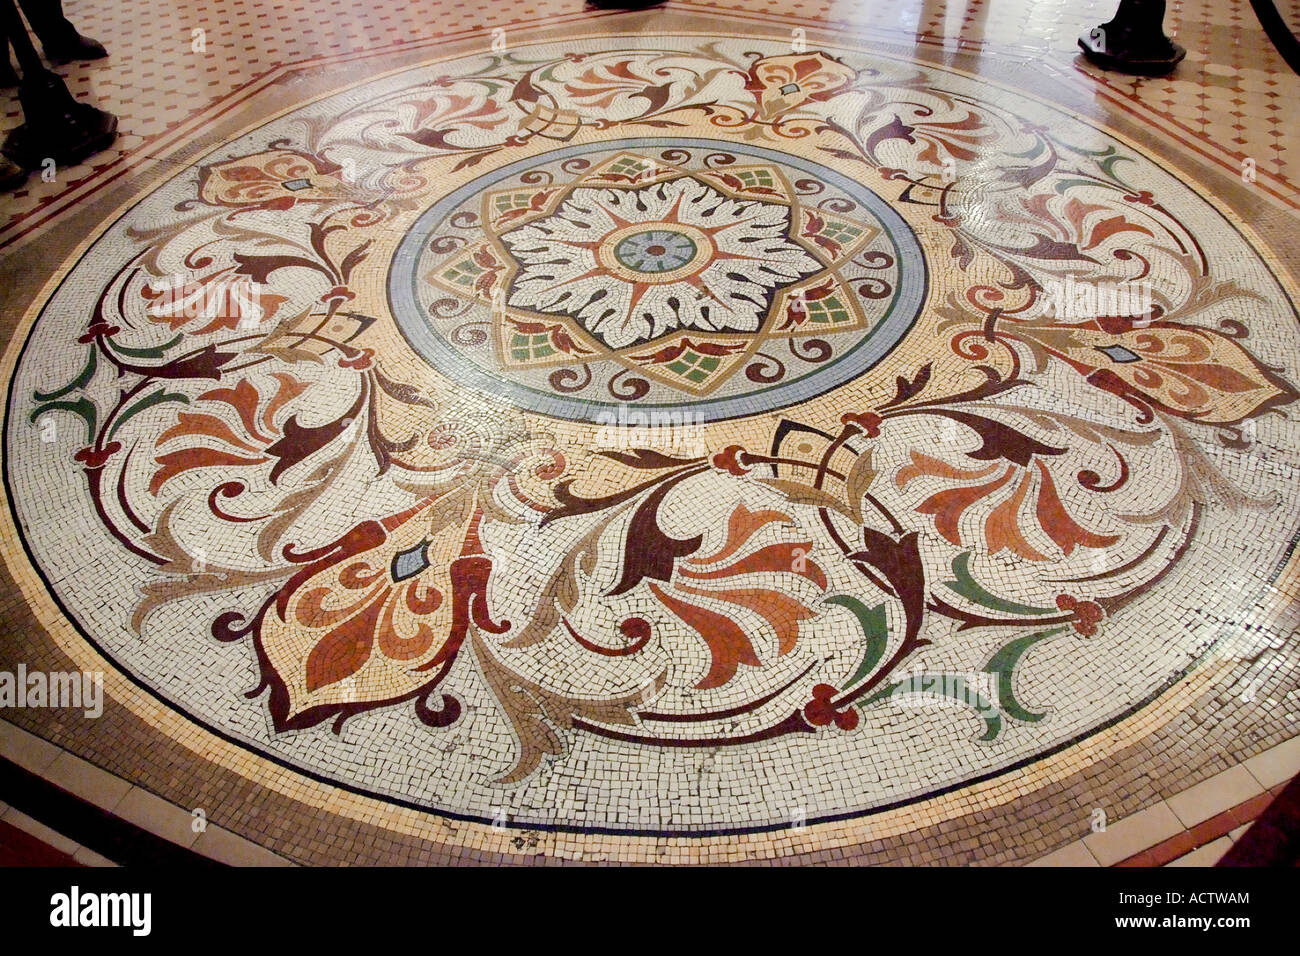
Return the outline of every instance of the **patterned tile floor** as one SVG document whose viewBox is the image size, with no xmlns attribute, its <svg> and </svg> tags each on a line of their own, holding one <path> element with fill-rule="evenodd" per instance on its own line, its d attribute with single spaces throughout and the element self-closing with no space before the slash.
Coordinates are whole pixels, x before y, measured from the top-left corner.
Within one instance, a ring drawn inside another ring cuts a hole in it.
<svg viewBox="0 0 1300 956">
<path fill-rule="evenodd" d="M 1002 3 L 761 6 L 742 14 L 692 2 L 632 13 L 446 4 L 431 18 L 400 4 L 165 6 L 152 35 L 123 29 L 134 5 L 68 7 L 84 32 L 122 39 L 112 60 L 73 68 L 73 88 L 124 116 L 118 149 L 26 189 L 0 209 L 6 335 L 4 674 L 102 674 L 104 708 L 6 707 L 49 779 L 158 831 L 178 832 L 194 810 L 231 844 L 297 862 L 553 861 L 1164 862 L 1203 843 L 1220 851 L 1279 781 L 1300 731 L 1295 550 L 1300 527 L 1294 156 L 1295 136 L 1277 115 L 1298 82 L 1263 45 L 1247 5 L 1179 4 L 1168 24 L 1191 52 L 1173 79 L 1134 81 L 1087 68 L 1069 50 L 1111 4 Z"/>
</svg>

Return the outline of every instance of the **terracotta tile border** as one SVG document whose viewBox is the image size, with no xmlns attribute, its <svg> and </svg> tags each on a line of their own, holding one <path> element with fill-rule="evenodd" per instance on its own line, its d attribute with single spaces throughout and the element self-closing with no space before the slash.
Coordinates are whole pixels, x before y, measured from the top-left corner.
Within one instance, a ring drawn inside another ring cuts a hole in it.
<svg viewBox="0 0 1300 956">
<path fill-rule="evenodd" d="M 1178 834 L 1115 864 L 1118 867 L 1144 867 L 1163 866 L 1230 833 L 1242 826 L 1254 822 L 1273 801 L 1280 788 L 1273 791 L 1265 791 Z"/>
<path fill-rule="evenodd" d="M 0 820 L 0 866 L 9 867 L 17 866 L 30 867 L 75 867 L 83 865 L 73 855 L 54 848 L 48 843 L 5 820 Z"/>
<path fill-rule="evenodd" d="M 161 848 L 173 862 L 183 861 L 186 854 L 229 865 L 282 866 L 291 864 L 267 849 L 211 822 L 201 835 L 177 824 L 177 820 L 190 821 L 191 812 L 138 788 L 129 781 L 99 768 L 66 750 L 54 762 L 64 761 L 67 777 L 78 782 L 92 775 L 99 785 L 69 789 L 65 780 L 49 773 L 54 764 L 44 765 L 32 756 L 40 751 L 38 737 L 0 718 L 0 757 L 16 769 L 8 770 L 0 763 L 0 781 L 8 774 L 27 775 L 51 793 L 62 809 L 46 813 L 48 801 L 38 810 L 35 805 L 5 807 L 2 820 L 50 848 L 90 865 L 114 865 L 109 859 L 83 844 L 95 841 L 78 832 L 81 843 L 66 834 L 71 830 L 88 831 L 103 827 L 113 830 L 111 843 L 120 847 L 124 840 Z M 188 840 L 180 842 L 173 837 L 183 832 Z M 41 820 L 27 810 L 49 817 Z"/>
<path fill-rule="evenodd" d="M 1233 845 L 1216 864 L 1224 867 L 1267 866 L 1300 867 L 1300 775 L 1288 783 L 1275 787 L 1270 792 L 1275 798 L 1248 831 L 1241 834 Z"/>
<path fill-rule="evenodd" d="M 1117 861 L 1105 865 L 1120 867 L 1148 867 L 1165 866 L 1226 836 L 1235 842 L 1261 817 L 1289 785 L 1300 786 L 1300 761 L 1293 741 L 1286 741 L 1266 751 L 1220 772 L 1178 793 L 1166 797 L 1112 824 L 1111 829 L 1164 805 L 1167 815 L 1177 818 L 1168 808 L 1170 803 L 1193 789 L 1211 787 L 1227 774 L 1238 774 L 1238 768 L 1246 770 L 1254 781 L 1258 793 L 1190 827 L 1185 828 Z M 1063 846 L 1027 864 L 1037 866 L 1066 866 L 1089 865 L 1085 861 L 1090 857 L 1096 861 L 1099 854 L 1087 845 L 1087 836 Z M 1270 787 L 1249 769 L 1248 762 L 1255 761 L 1255 767 L 1270 766 L 1279 759 L 1296 776 L 1294 782 L 1289 778 Z"/>
</svg>

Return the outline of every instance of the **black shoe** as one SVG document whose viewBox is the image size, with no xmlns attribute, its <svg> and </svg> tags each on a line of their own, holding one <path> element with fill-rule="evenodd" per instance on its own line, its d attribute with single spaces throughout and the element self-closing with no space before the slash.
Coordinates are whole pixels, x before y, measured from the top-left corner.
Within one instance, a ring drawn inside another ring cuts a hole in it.
<svg viewBox="0 0 1300 956">
<path fill-rule="evenodd" d="M 18 75 L 10 63 L 6 61 L 0 63 L 0 88 L 4 88 L 15 87 L 19 85 L 20 79 Z"/>
<path fill-rule="evenodd" d="M 107 57 L 108 53 L 104 46 L 95 40 L 75 33 L 71 38 L 54 43 L 43 45 L 46 58 L 52 62 L 61 63 L 76 60 L 93 60 Z"/>
<path fill-rule="evenodd" d="M 0 157 L 0 192 L 9 192 L 17 189 L 27 180 L 29 173 L 4 157 Z"/>
</svg>

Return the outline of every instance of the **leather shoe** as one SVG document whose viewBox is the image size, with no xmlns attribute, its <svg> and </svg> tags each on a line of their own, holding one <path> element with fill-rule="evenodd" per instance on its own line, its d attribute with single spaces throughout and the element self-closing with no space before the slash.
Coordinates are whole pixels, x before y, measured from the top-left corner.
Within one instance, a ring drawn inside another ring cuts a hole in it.
<svg viewBox="0 0 1300 956">
<path fill-rule="evenodd" d="M 8 192 L 18 189 L 28 178 L 28 172 L 0 155 L 0 192 Z"/>
<path fill-rule="evenodd" d="M 58 63 L 79 60 L 93 60 L 107 57 L 108 53 L 105 46 L 93 39 L 77 34 L 66 40 L 44 45 L 44 50 L 47 60 Z"/>
</svg>

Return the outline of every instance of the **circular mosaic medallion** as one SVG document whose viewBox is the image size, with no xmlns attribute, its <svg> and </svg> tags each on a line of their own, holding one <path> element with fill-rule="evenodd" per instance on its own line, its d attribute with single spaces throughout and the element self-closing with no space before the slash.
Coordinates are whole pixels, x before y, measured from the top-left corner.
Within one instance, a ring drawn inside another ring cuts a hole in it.
<svg viewBox="0 0 1300 956">
<path fill-rule="evenodd" d="M 849 177 L 797 156 L 723 140 L 646 138 L 559 149 L 476 178 L 433 204 L 404 239 L 390 277 L 392 313 L 413 347 L 435 367 L 491 395 L 548 415 L 600 423 L 630 409 L 666 411 L 701 423 L 749 415 L 807 400 L 856 378 L 887 355 L 911 327 L 926 295 L 926 268 L 919 244 L 906 222 L 879 197 Z"/>
<path fill-rule="evenodd" d="M 12 351 L 3 461 L 15 522 L 36 572 L 80 634 L 141 689 L 238 748 L 237 772 L 271 762 L 347 791 L 434 814 L 532 829 L 695 836 L 856 818 L 1023 771 L 1147 706 L 1223 650 L 1223 615 L 1264 603 L 1300 527 L 1300 432 L 1281 410 L 1297 399 L 1297 318 L 1265 254 L 1192 188 L 1127 143 L 1056 109 L 938 69 L 845 50 L 790 54 L 787 40 L 681 38 L 513 46 L 509 56 L 470 55 L 396 73 L 298 108 L 204 156 L 93 236 L 29 314 L 30 334 Z"/>
<path fill-rule="evenodd" d="M 680 224 L 674 224 L 675 228 L 658 228 L 647 230 L 641 225 L 634 224 L 624 228 L 625 235 L 611 234 L 601 248 L 602 258 L 612 253 L 614 261 L 625 270 L 623 275 L 633 274 L 636 279 L 647 281 L 652 277 L 660 282 L 675 281 L 681 277 L 698 274 L 702 265 L 710 259 L 709 252 L 716 252 L 707 236 Z M 678 272 L 685 267 L 695 265 L 697 261 L 701 264 L 689 272 Z M 613 247 L 606 253 L 607 246 Z"/>
</svg>

